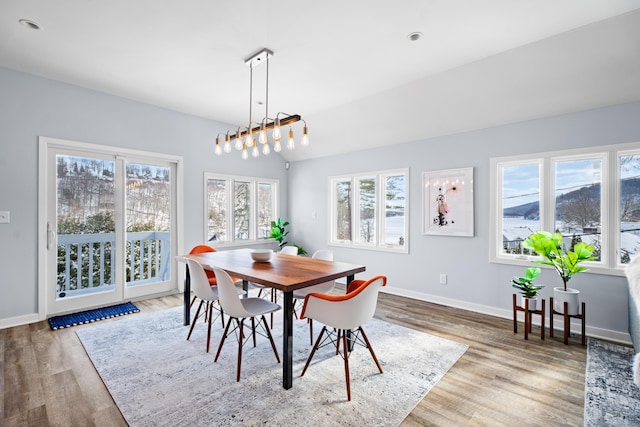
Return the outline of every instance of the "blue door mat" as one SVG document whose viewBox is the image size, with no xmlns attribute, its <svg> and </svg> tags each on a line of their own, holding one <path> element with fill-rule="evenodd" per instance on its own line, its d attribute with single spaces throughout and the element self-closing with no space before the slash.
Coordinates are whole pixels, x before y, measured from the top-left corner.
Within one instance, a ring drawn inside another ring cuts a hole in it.
<svg viewBox="0 0 640 427">
<path fill-rule="evenodd" d="M 93 322 L 119 316 L 135 313 L 140 311 L 133 303 L 128 302 L 122 304 L 70 314 L 52 317 L 48 319 L 51 329 L 54 330 Z"/>
</svg>

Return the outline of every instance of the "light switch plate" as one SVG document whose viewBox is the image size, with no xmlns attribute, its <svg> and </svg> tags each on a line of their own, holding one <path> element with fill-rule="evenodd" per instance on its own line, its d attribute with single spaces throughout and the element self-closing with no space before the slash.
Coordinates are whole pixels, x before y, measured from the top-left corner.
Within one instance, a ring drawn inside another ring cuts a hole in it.
<svg viewBox="0 0 640 427">
<path fill-rule="evenodd" d="M 0 211 L 0 224 L 3 223 L 10 223 L 10 212 L 8 211 Z"/>
</svg>

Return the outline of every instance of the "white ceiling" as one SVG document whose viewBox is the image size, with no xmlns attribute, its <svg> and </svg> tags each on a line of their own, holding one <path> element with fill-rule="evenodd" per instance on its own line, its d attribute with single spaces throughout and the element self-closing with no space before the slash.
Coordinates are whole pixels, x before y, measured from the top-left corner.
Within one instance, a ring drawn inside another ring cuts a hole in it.
<svg viewBox="0 0 640 427">
<path fill-rule="evenodd" d="M 299 160 L 478 129 L 513 122 L 640 100 L 640 0 L 331 0 L 315 1 L 215 0 L 120 0 L 98 1 L 76 0 L 0 0 L 0 66 L 10 68 L 234 125 L 246 125 L 249 119 L 249 70 L 243 60 L 264 46 L 274 51 L 269 70 L 269 116 L 279 111 L 301 114 L 308 124 L 311 146 L 282 153 L 287 160 Z M 266 66 L 254 69 L 253 121 L 264 117 L 264 87 Z M 22 18 L 37 22 L 43 29 L 34 31 L 17 23 Z M 408 33 L 419 31 L 425 36 L 414 43 L 407 39 Z"/>
</svg>

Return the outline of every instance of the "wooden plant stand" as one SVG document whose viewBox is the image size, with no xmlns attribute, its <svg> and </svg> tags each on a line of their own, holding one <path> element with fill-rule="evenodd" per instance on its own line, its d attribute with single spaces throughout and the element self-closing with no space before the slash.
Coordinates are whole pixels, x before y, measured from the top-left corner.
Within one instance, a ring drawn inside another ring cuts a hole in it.
<svg viewBox="0 0 640 427">
<path fill-rule="evenodd" d="M 559 312 L 554 309 L 553 297 L 550 297 L 551 314 L 550 317 L 550 337 L 554 337 L 554 331 L 553 327 L 555 314 L 562 315 L 564 322 L 564 344 L 568 344 L 568 340 L 570 331 L 570 318 L 574 318 L 581 319 L 581 330 L 582 334 L 581 339 L 581 343 L 583 346 L 586 345 L 585 327 L 586 317 L 586 306 L 585 302 L 581 302 L 581 313 L 574 315 L 568 315 L 568 303 L 564 301 L 564 312 Z"/>
<path fill-rule="evenodd" d="M 517 333 L 517 311 L 524 311 L 524 339 L 528 341 L 528 334 L 532 332 L 532 314 L 539 314 L 541 317 L 541 339 L 544 340 L 545 338 L 545 299 L 542 299 L 542 306 L 541 310 L 529 310 L 528 305 L 528 300 L 525 300 L 525 307 L 517 306 L 517 296 L 514 292 L 513 297 L 513 315 L 514 333 Z"/>
</svg>

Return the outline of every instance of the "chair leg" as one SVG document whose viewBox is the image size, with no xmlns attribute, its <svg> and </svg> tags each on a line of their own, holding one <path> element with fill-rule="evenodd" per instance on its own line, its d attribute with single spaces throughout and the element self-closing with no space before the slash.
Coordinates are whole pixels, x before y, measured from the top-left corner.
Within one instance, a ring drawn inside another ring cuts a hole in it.
<svg viewBox="0 0 640 427">
<path fill-rule="evenodd" d="M 308 318 L 309 329 L 310 333 L 310 345 L 313 345 L 313 320 L 310 318 Z"/>
<path fill-rule="evenodd" d="M 280 363 L 280 360 L 278 352 L 269 327 L 268 326 L 266 320 L 266 319 L 263 314 L 261 318 L 265 328 L 265 330 L 269 339 L 278 363 Z"/>
<path fill-rule="evenodd" d="M 230 327 L 233 318 L 230 318 L 228 321 L 222 336 L 220 340 L 219 346 L 215 357 L 213 362 L 217 362 L 218 359 L 222 348 L 225 341 L 227 337 L 229 327 Z"/>
<path fill-rule="evenodd" d="M 213 307 L 213 303 L 209 303 L 208 306 L 209 306 L 208 325 L 207 339 L 206 348 L 206 352 L 209 353 L 210 344 L 211 330 L 212 321 Z"/>
<path fill-rule="evenodd" d="M 256 333 L 255 318 L 251 316 L 252 337 L 253 339 L 253 346 L 256 347 Z"/>
<path fill-rule="evenodd" d="M 271 302 L 275 303 L 277 299 L 276 289 L 272 287 L 271 292 Z M 270 327 L 273 328 L 274 320 L 274 314 L 272 311 L 270 314 Z"/>
<path fill-rule="evenodd" d="M 345 371 L 345 375 L 347 392 L 348 401 L 352 400 L 351 399 L 350 390 L 350 377 L 348 361 L 349 354 L 347 338 L 347 334 L 343 332 L 342 336 L 343 340 L 343 355 Z"/>
<path fill-rule="evenodd" d="M 237 368 L 237 374 L 236 378 L 237 382 L 239 382 L 241 369 L 242 355 L 243 339 L 242 340 L 243 334 L 243 327 L 244 319 L 240 319 L 239 322 L 239 326 L 238 347 Z"/>
<path fill-rule="evenodd" d="M 362 336 L 370 352 L 370 353 L 374 360 L 378 368 L 380 373 L 383 373 L 383 371 L 380 364 L 368 339 L 362 327 L 359 328 L 359 329 Z"/>
<path fill-rule="evenodd" d="M 302 376 L 304 375 L 316 351 L 326 330 L 326 326 L 325 325 L 322 329 L 320 334 L 314 346 L 313 347 L 311 352 L 306 362 L 302 372 L 301 375 Z"/>
<path fill-rule="evenodd" d="M 191 325 L 187 338 L 187 340 L 189 340 L 193 330 L 200 311 L 202 306 L 204 302 L 204 300 L 201 300 L 200 304 L 199 304 L 196 312 L 192 322 L 191 321 Z"/>
</svg>

